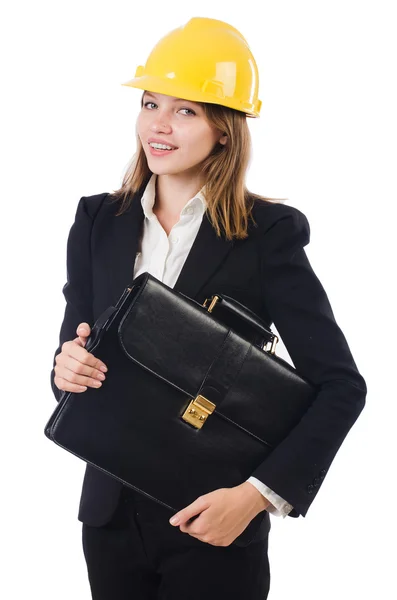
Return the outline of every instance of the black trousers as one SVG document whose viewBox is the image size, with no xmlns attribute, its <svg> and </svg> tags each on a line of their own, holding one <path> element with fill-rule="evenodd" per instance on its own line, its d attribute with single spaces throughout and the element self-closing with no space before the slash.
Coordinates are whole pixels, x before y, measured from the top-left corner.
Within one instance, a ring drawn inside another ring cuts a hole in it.
<svg viewBox="0 0 397 600">
<path fill-rule="evenodd" d="M 117 509 L 111 521 L 102 527 L 82 526 L 82 542 L 93 600 L 266 600 L 269 591 L 270 577 L 268 555 L 268 539 L 251 543 L 248 547 L 228 546 L 215 546 L 202 542 L 168 523 L 170 515 L 168 510 L 124 485 Z"/>
</svg>

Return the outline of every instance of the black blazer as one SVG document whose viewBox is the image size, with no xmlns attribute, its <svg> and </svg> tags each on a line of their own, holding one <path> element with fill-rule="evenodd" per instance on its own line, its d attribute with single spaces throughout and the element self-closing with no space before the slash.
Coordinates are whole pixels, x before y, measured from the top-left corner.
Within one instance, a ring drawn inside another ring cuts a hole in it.
<svg viewBox="0 0 397 600">
<path fill-rule="evenodd" d="M 218 292 L 234 297 L 260 316 L 268 325 L 275 324 L 298 372 L 318 387 L 317 399 L 295 428 L 252 474 L 294 506 L 290 517 L 305 516 L 318 491 L 341 444 L 363 408 L 367 391 L 366 384 L 355 363 L 344 335 L 335 320 L 326 292 L 311 266 L 304 249 L 310 238 L 310 228 L 306 215 L 292 206 L 255 200 L 253 215 L 257 225 L 250 222 L 248 239 L 230 241 L 217 237 L 206 214 L 174 288 L 201 303 L 209 296 Z M 133 269 L 144 217 L 141 201 L 144 186 L 133 198 L 129 211 L 116 217 L 119 204 L 110 202 L 111 195 L 107 193 L 81 198 L 67 242 L 67 282 L 63 288 L 66 304 L 56 356 L 64 342 L 75 338 L 77 325 L 81 322 L 92 324 L 106 308 L 117 300 L 121 293 L 133 281 Z M 116 507 L 123 484 L 87 464 L 82 491 L 78 519 L 92 526 L 101 526 L 109 521 Z M 269 512 L 263 510 L 251 523 L 239 539 L 242 545 L 264 537 L 270 528 Z M 54 384 L 54 372 L 52 368 L 50 384 L 58 401 L 62 393 Z"/>
</svg>

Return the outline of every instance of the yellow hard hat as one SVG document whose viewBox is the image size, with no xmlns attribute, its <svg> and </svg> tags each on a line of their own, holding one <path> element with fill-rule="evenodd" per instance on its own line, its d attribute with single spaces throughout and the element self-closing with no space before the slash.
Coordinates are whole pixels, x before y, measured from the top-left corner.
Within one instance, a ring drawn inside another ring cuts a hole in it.
<svg viewBox="0 0 397 600">
<path fill-rule="evenodd" d="M 193 17 L 185 25 L 173 30 L 159 40 L 151 52 L 145 65 L 137 67 L 135 77 L 123 85 L 194 101 L 217 104 L 241 111 L 251 117 L 258 117 L 262 102 L 258 98 L 259 75 L 257 65 L 246 40 L 239 31 L 227 23 L 216 19 Z"/>
</svg>

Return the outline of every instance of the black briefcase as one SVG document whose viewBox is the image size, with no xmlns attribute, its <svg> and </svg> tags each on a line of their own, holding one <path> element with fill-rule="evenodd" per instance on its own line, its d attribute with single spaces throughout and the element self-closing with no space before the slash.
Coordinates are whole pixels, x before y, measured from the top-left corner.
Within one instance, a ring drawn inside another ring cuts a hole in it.
<svg viewBox="0 0 397 600">
<path fill-rule="evenodd" d="M 142 273 L 126 288 L 115 306 L 110 306 L 96 321 L 85 347 L 108 366 L 107 378 L 99 389 L 89 388 L 83 393 L 64 392 L 45 428 L 45 435 L 59 446 L 139 492 L 170 509 L 170 515 L 184 508 L 199 496 L 219 488 L 236 486 L 244 482 L 299 421 L 314 399 L 316 392 L 314 385 L 298 374 L 292 366 L 274 353 L 277 338 L 255 314 L 232 298 L 219 294 L 201 304 L 164 284 L 148 273 Z"/>
</svg>

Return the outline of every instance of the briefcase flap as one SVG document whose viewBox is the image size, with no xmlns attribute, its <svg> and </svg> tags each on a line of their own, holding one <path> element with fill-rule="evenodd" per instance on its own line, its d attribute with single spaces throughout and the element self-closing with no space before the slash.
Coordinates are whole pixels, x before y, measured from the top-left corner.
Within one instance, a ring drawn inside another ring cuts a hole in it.
<svg viewBox="0 0 397 600">
<path fill-rule="evenodd" d="M 129 307 L 119 325 L 118 332 L 121 345 L 129 358 L 158 377 L 162 378 L 170 384 L 192 396 L 196 394 L 211 365 L 220 352 L 229 331 L 227 327 L 212 317 L 205 308 L 193 300 L 172 290 L 157 280 L 148 278 L 144 286 L 140 289 L 137 297 Z"/>
<path fill-rule="evenodd" d="M 216 412 L 271 445 L 277 444 L 300 419 L 314 398 L 314 389 L 288 363 L 259 349 L 233 332 L 195 301 L 171 289 L 158 280 L 149 277 L 139 291 L 120 322 L 118 329 L 119 340 L 124 351 L 131 360 L 186 395 L 187 399 L 194 399 L 209 380 L 213 384 L 215 395 L 205 396 L 217 405 Z M 217 391 L 221 390 L 220 403 L 217 397 Z M 219 379 L 214 379 L 214 372 Z"/>
</svg>

